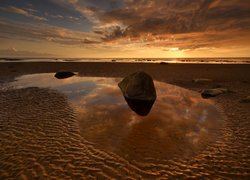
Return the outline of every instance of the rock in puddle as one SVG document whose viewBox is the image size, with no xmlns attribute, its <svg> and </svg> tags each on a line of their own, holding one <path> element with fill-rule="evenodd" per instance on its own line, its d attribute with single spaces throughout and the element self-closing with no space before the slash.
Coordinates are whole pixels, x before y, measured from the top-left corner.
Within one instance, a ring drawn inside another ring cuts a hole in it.
<svg viewBox="0 0 250 180">
<path fill-rule="evenodd" d="M 122 80 L 118 85 L 120 88 L 124 96 L 129 99 L 140 100 L 144 100 L 155 101 L 156 97 L 156 92 L 153 81 L 152 77 L 142 71 L 139 71 L 129 75 Z"/>
<path fill-rule="evenodd" d="M 150 111 L 155 101 L 156 97 L 156 91 L 154 85 L 153 80 L 151 76 L 142 71 L 138 71 L 125 77 L 118 85 L 120 88 L 123 94 L 126 101 L 131 109 L 139 115 L 144 116 L 146 116 Z"/>
<path fill-rule="evenodd" d="M 245 97 L 245 98 L 240 100 L 239 102 L 244 103 L 250 103 L 250 96 L 249 96 Z"/>
<path fill-rule="evenodd" d="M 201 95 L 203 98 L 206 98 L 218 96 L 218 95 L 229 92 L 229 90 L 225 88 L 215 88 L 213 89 L 206 89 L 202 90 Z"/>
<path fill-rule="evenodd" d="M 196 78 L 198 79 L 193 79 L 192 82 L 197 83 L 207 83 L 212 82 L 212 79 L 202 78 Z"/>
<path fill-rule="evenodd" d="M 63 79 L 71 77 L 77 74 L 74 73 L 72 72 L 60 71 L 62 72 L 57 72 L 55 75 L 56 78 L 59 79 Z"/>
</svg>

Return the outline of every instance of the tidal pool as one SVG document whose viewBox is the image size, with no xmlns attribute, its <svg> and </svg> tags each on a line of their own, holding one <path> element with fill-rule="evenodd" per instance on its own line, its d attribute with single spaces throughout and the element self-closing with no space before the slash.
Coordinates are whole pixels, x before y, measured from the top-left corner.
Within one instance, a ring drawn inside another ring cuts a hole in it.
<svg viewBox="0 0 250 180">
<path fill-rule="evenodd" d="M 103 150 L 117 154 L 126 159 L 131 160 L 144 161 L 160 159 L 170 159 L 178 156 L 189 157 L 198 153 L 218 138 L 219 130 L 222 124 L 222 116 L 215 106 L 213 101 L 201 98 L 199 93 L 176 86 L 157 81 L 154 81 L 157 94 L 157 98 L 150 112 L 147 116 L 141 116 L 132 111 L 125 100 L 118 86 L 122 78 L 94 77 L 84 77 L 76 76 L 65 79 L 56 79 L 53 73 L 39 74 L 25 75 L 17 78 L 11 85 L 16 88 L 37 87 L 56 89 L 67 96 L 69 101 L 77 114 L 80 132 L 83 138 L 92 143 L 97 147 Z"/>
</svg>

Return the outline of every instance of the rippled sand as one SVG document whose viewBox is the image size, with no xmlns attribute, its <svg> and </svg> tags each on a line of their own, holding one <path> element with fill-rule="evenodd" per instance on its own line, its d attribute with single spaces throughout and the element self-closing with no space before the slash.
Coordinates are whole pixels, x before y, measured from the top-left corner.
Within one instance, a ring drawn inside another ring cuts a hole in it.
<svg viewBox="0 0 250 180">
<path fill-rule="evenodd" d="M 176 157 L 168 160 L 160 159 L 141 163 L 138 161 L 128 160 L 113 153 L 102 150 L 84 139 L 78 127 L 78 123 L 77 116 L 64 95 L 52 90 L 40 88 L 29 88 L 14 90 L 1 90 L 0 99 L 0 179 L 9 179 L 13 178 L 32 179 L 38 178 L 49 179 L 144 179 L 175 179 L 180 178 L 215 179 L 249 179 L 250 175 L 250 125 L 248 104 L 242 104 L 238 103 L 239 97 L 247 93 L 249 89 L 243 89 L 224 83 L 229 87 L 234 88 L 241 91 L 242 93 L 219 96 L 215 100 L 222 108 L 225 113 L 224 125 L 220 130 L 221 134 L 217 141 L 208 145 L 206 149 L 191 158 L 180 158 Z"/>
<path fill-rule="evenodd" d="M 34 88 L 25 88 L 27 89 L 14 90 L 2 92 L 0 96 L 1 120 L 1 129 L 0 133 L 1 141 L 1 149 L 0 147 L 1 160 L 0 165 L 2 178 L 17 177 L 21 177 L 34 178 L 38 177 L 49 178 L 79 178 L 84 177 L 89 178 L 93 177 L 108 178 L 144 178 L 170 177 L 175 178 L 181 177 L 185 178 L 212 177 L 246 177 L 250 174 L 247 174 L 249 159 L 247 159 L 249 154 L 242 154 L 238 151 L 244 151 L 244 149 L 238 149 L 237 144 L 245 142 L 244 133 L 242 139 L 235 139 L 228 128 L 224 128 L 224 138 L 209 147 L 200 154 L 192 159 L 176 159 L 164 161 L 164 158 L 160 161 L 149 163 L 145 163 L 129 162 L 114 154 L 104 152 L 94 147 L 80 136 L 76 118 L 72 109 L 67 103 L 66 99 L 61 95 L 51 90 Z M 239 160 L 242 156 L 246 158 Z"/>
</svg>

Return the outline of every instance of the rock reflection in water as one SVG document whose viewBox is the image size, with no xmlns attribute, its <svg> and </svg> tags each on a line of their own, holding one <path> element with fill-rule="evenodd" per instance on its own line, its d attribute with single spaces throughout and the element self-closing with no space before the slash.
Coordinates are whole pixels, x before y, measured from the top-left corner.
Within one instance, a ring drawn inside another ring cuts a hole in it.
<svg viewBox="0 0 250 180">
<path fill-rule="evenodd" d="M 132 110 L 138 114 L 139 115 L 144 116 L 148 115 L 155 101 L 139 100 L 129 99 L 125 97 L 124 98 L 126 101 L 128 105 L 131 109 Z"/>
<path fill-rule="evenodd" d="M 68 79 L 60 80 L 55 79 L 52 74 L 38 74 L 20 77 L 13 85 L 20 88 L 33 86 L 53 88 L 67 95 L 78 115 L 80 132 L 83 138 L 93 143 L 98 148 L 115 153 L 129 160 L 146 161 L 150 159 L 169 159 L 178 156 L 188 157 L 198 152 L 203 149 L 210 143 L 214 142 L 221 124 L 222 117 L 215 107 L 212 100 L 202 99 L 199 94 L 179 87 L 155 81 L 155 85 L 158 96 L 150 113 L 146 116 L 139 116 L 129 108 L 117 84 L 121 78 L 116 78 L 82 77 L 74 76 Z"/>
</svg>

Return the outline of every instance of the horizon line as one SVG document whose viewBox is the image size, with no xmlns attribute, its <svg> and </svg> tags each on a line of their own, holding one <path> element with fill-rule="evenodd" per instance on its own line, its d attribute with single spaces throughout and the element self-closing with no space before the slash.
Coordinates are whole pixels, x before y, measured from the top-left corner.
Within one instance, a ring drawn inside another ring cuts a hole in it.
<svg viewBox="0 0 250 180">
<path fill-rule="evenodd" d="M 208 59 L 221 58 L 225 59 L 242 58 L 250 58 L 250 56 L 248 57 L 128 57 L 130 58 L 122 57 L 101 57 L 103 58 L 97 57 L 30 57 L 19 56 L 15 57 L 0 57 L 0 59 L 32 59 L 198 59 L 203 58 Z"/>
</svg>

